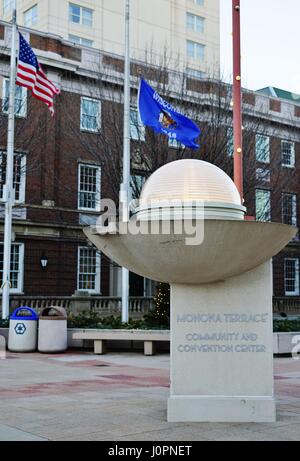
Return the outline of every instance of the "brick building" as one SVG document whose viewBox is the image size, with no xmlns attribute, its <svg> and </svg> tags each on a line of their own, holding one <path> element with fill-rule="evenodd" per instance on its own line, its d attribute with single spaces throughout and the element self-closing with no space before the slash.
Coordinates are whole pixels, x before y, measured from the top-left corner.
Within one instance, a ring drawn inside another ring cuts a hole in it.
<svg viewBox="0 0 300 461">
<path fill-rule="evenodd" d="M 14 210 L 12 260 L 12 291 L 15 296 L 31 297 L 38 296 L 58 297 L 71 296 L 75 293 L 88 293 L 93 296 L 120 296 L 120 271 L 115 265 L 89 245 L 82 232 L 82 226 L 94 223 L 98 216 L 100 197 L 117 199 L 121 172 L 122 144 L 122 105 L 123 61 L 121 57 L 82 46 L 73 46 L 68 42 L 46 33 L 39 33 L 23 29 L 22 32 L 35 50 L 49 77 L 63 92 L 56 100 L 56 115 L 52 120 L 46 107 L 18 87 L 16 97 L 16 116 L 15 170 L 16 206 Z M 219 82 L 191 78 L 178 73 L 135 62 L 132 66 L 132 101 L 131 122 L 133 187 L 140 187 L 145 177 L 162 164 L 176 158 L 195 157 L 214 162 L 231 174 L 232 170 L 231 88 Z M 256 215 L 257 219 L 297 224 L 299 215 L 300 169 L 300 101 L 288 93 L 270 94 L 255 92 L 244 92 L 245 199 L 249 214 Z M 189 151 L 144 129 L 138 121 L 136 106 L 136 94 L 141 73 L 160 88 L 172 101 L 188 110 L 201 125 L 203 133 L 201 147 L 198 152 Z M 275 308 L 279 311 L 300 308 L 299 277 L 300 243 L 296 238 L 274 261 L 274 282 Z M 0 200 L 5 177 L 5 169 L 10 26 L 2 21 L 0 25 L 0 75 L 2 91 L 2 109 L 0 117 Z M 152 295 L 152 283 L 131 274 L 131 295 L 138 296 Z M 3 263 L 3 245 L 0 244 L 0 275 Z"/>
</svg>

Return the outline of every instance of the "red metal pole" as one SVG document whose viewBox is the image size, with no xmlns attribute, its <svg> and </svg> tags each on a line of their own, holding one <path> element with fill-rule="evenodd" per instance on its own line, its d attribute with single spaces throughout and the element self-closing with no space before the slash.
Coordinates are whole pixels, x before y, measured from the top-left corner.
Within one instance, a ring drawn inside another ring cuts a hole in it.
<svg viewBox="0 0 300 461">
<path fill-rule="evenodd" d="M 232 0 L 232 11 L 233 33 L 233 121 L 234 143 L 234 180 L 235 184 L 238 189 L 243 203 L 243 166 L 242 131 L 242 98 L 241 75 L 241 44 L 240 21 L 240 0 Z"/>
</svg>

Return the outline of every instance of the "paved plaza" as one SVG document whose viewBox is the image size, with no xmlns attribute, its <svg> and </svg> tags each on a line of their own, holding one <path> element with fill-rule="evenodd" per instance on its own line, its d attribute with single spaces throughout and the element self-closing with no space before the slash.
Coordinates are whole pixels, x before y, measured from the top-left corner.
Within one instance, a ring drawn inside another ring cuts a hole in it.
<svg viewBox="0 0 300 461">
<path fill-rule="evenodd" d="M 76 440 L 149 441 L 270 440 L 300 440 L 300 361 L 289 358 L 275 359 L 275 387 L 278 415 L 276 423 L 269 424 L 249 423 L 242 424 L 190 423 L 166 423 L 166 408 L 169 391 L 169 354 L 162 354 L 151 357 L 146 357 L 139 353 L 109 353 L 104 356 L 95 356 L 91 353 L 70 352 L 62 355 L 18 354 L 8 353 L 6 360 L 0 360 L 0 440 L 24 441 L 37 440 Z"/>
</svg>

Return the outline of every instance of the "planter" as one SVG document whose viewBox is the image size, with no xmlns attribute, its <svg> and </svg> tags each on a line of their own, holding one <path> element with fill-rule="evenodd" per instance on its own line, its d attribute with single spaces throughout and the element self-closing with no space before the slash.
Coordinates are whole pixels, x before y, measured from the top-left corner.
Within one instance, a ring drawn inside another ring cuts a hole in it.
<svg viewBox="0 0 300 461">
<path fill-rule="evenodd" d="M 0 328 L 0 336 L 4 337 L 6 341 L 6 345 L 8 342 L 8 340 L 9 328 Z"/>
<path fill-rule="evenodd" d="M 292 354 L 291 353 L 293 346 L 292 341 L 293 337 L 299 335 L 300 337 L 300 332 L 280 332 L 278 333 L 273 333 L 273 345 L 274 355 Z M 85 329 L 68 329 L 68 347 L 73 348 L 92 348 L 92 341 L 83 340 L 77 339 L 72 339 L 73 333 L 81 333 L 87 330 Z M 130 342 L 132 341 L 112 341 L 109 345 L 110 349 L 127 349 L 132 348 L 136 350 L 139 350 L 143 348 L 143 344 L 138 341 Z M 7 342 L 8 340 L 8 328 L 0 328 L 0 336 L 4 336 Z M 167 350 L 165 343 L 161 343 L 160 348 L 166 350 Z M 98 330 L 101 332 L 102 330 Z"/>
<path fill-rule="evenodd" d="M 164 330 L 126 329 L 87 329 L 82 332 L 73 332 L 72 338 L 88 341 L 93 341 L 94 349 L 94 354 L 104 354 L 106 351 L 106 347 L 111 347 L 117 349 L 140 349 L 143 347 L 145 355 L 154 355 L 156 347 L 157 345 L 161 349 L 170 351 L 170 330 Z"/>
<path fill-rule="evenodd" d="M 274 355 L 289 354 L 293 353 L 292 352 L 293 347 L 295 346 L 292 342 L 293 337 L 296 336 L 300 336 L 300 332 L 280 332 L 276 333 L 273 333 L 273 347 Z"/>
<path fill-rule="evenodd" d="M 68 342 L 68 348 L 89 349 L 93 349 L 93 340 L 73 339 L 73 333 L 82 333 L 90 330 L 87 329 L 77 329 L 73 328 L 67 330 Z M 124 340 L 120 341 L 116 340 L 111 340 L 113 341 L 108 341 L 108 346 L 110 350 L 126 350 L 130 349 L 137 350 L 143 350 L 143 341 L 138 341 Z M 9 328 L 0 328 L 0 336 L 2 336 L 6 339 L 6 343 L 8 342 L 8 338 Z M 163 351 L 169 351 L 169 344 L 164 342 L 158 342 L 159 349 Z M 129 330 L 121 330 L 114 330 L 119 333 L 123 331 L 128 332 Z M 98 331 L 102 332 L 106 330 L 99 329 Z M 149 331 L 147 330 L 140 330 L 143 331 Z"/>
</svg>

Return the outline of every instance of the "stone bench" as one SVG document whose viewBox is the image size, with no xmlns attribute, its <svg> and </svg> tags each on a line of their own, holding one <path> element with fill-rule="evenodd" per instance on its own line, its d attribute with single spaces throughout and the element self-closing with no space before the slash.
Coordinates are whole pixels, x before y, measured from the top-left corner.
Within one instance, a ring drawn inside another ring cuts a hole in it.
<svg viewBox="0 0 300 461">
<path fill-rule="evenodd" d="M 94 341 L 94 353 L 99 355 L 106 354 L 106 341 L 111 340 L 144 341 L 144 355 L 150 356 L 155 354 L 155 343 L 158 342 L 170 341 L 170 332 L 167 330 L 100 330 L 84 330 L 80 332 L 73 333 L 72 338 L 82 340 L 89 340 Z"/>
</svg>

